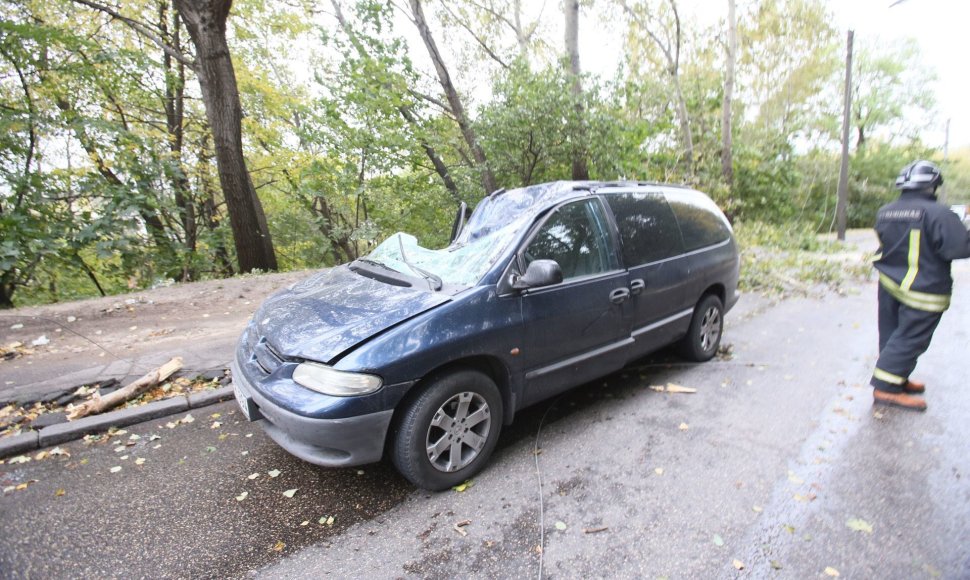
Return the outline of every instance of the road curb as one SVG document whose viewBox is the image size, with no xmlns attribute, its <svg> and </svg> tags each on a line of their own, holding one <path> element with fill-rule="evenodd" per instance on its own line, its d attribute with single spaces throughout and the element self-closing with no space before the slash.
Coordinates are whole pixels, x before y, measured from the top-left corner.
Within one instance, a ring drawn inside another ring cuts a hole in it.
<svg viewBox="0 0 970 580">
<path fill-rule="evenodd" d="M 0 458 L 78 439 L 86 435 L 102 432 L 114 427 L 123 427 L 218 403 L 233 397 L 233 391 L 231 385 L 221 388 L 184 395 L 150 403 L 140 406 L 87 417 L 42 428 L 38 431 L 30 431 L 16 436 L 0 439 Z"/>
</svg>

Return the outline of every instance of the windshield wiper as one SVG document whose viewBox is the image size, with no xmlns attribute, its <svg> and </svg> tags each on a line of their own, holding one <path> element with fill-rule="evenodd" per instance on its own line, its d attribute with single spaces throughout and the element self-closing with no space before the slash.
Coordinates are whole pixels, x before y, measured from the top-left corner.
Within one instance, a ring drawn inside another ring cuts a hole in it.
<svg viewBox="0 0 970 580">
<path fill-rule="evenodd" d="M 439 291 L 443 286 L 443 282 L 440 277 L 432 273 L 418 267 L 409 261 L 406 256 L 403 243 L 402 236 L 398 235 L 399 248 L 402 260 L 407 266 L 430 282 L 429 286 L 432 291 Z"/>
</svg>

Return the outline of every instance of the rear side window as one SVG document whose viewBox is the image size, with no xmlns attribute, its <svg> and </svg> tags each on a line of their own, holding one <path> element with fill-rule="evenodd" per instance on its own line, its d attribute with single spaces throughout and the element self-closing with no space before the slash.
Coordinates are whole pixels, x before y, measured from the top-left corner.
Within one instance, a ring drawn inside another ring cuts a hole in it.
<svg viewBox="0 0 970 580">
<path fill-rule="evenodd" d="M 674 214 L 661 193 L 631 193 L 604 195 L 615 217 L 621 238 L 624 263 L 629 268 L 671 257 L 682 252 L 682 240 Z"/>
<path fill-rule="evenodd" d="M 685 191 L 667 191 L 666 196 L 680 226 L 686 251 L 691 251 L 722 242 L 730 238 L 731 232 L 728 222 L 714 202 L 704 195 L 697 192 Z"/>
</svg>

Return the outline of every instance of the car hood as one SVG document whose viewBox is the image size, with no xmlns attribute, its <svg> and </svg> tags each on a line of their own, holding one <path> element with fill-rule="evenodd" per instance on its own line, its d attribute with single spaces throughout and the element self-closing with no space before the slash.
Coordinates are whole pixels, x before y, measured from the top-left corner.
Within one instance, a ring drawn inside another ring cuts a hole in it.
<svg viewBox="0 0 970 580">
<path fill-rule="evenodd" d="M 253 323 L 257 336 L 265 338 L 280 355 L 329 363 L 336 357 L 361 342 L 397 324 L 450 300 L 448 295 L 387 284 L 355 273 L 345 265 L 323 271 L 272 296 L 264 302 L 254 316 Z"/>
</svg>

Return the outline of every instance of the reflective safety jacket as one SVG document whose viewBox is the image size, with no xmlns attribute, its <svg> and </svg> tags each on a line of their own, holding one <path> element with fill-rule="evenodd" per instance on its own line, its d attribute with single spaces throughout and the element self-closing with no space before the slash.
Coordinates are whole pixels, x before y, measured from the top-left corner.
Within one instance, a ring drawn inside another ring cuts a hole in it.
<svg viewBox="0 0 970 580">
<path fill-rule="evenodd" d="M 881 246 L 873 265 L 880 272 L 880 284 L 900 302 L 916 309 L 933 312 L 942 312 L 948 308 L 952 289 L 951 260 L 970 257 L 970 234 L 955 213 L 937 202 L 934 196 L 918 192 L 904 192 L 897 200 L 879 209 L 875 227 Z"/>
</svg>

